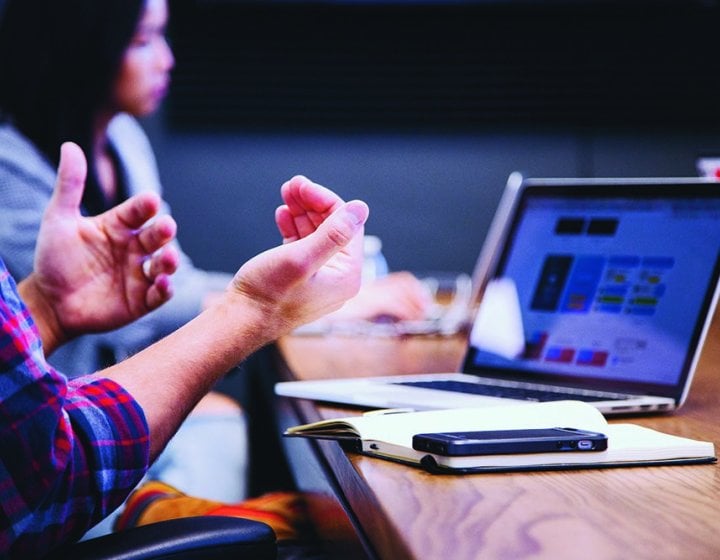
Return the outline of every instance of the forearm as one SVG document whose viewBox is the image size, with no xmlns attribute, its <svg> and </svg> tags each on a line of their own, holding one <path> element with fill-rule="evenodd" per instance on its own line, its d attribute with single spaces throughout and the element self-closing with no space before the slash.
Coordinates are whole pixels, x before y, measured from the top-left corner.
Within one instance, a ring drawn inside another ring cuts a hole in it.
<svg viewBox="0 0 720 560">
<path fill-rule="evenodd" d="M 178 271 L 172 278 L 174 294 L 169 301 L 155 310 L 126 326 L 109 332 L 90 335 L 93 345 L 111 349 L 117 361 L 123 360 L 176 330 L 198 315 L 204 307 L 206 295 L 210 293 L 222 295 L 232 279 L 232 274 L 207 272 L 191 266 Z M 84 369 L 82 373 L 95 371 L 102 366 L 96 365 L 91 369 Z M 64 367 L 69 371 L 82 371 L 72 367 Z M 82 339 L 89 338 L 85 335 Z"/>
<path fill-rule="evenodd" d="M 270 321 L 271 315 L 254 302 L 238 294 L 226 294 L 223 302 L 208 309 L 180 329 L 126 360 L 97 374 L 116 381 L 132 394 L 143 409 L 150 429 L 150 449 L 151 459 L 155 458 L 193 407 L 221 376 L 256 350 L 283 333 L 283 326 Z"/>
</svg>

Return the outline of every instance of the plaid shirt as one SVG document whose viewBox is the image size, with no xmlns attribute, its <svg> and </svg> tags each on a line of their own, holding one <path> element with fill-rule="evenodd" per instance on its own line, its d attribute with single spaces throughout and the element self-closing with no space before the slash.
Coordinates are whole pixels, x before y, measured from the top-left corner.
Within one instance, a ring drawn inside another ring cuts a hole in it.
<svg viewBox="0 0 720 560">
<path fill-rule="evenodd" d="M 86 376 L 70 381 L 46 363 L 37 329 L 27 309 L 20 299 L 15 283 L 0 258 L 0 558 L 30 558 L 40 556 L 60 544 L 78 539 L 92 526 L 119 506 L 147 470 L 149 449 L 148 427 L 141 408 L 123 388 L 110 380 Z"/>
</svg>

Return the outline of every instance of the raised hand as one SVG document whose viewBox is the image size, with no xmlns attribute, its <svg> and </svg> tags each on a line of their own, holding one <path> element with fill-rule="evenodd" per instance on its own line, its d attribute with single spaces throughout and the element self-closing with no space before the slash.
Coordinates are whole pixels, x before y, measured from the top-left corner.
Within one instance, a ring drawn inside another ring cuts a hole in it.
<svg viewBox="0 0 720 560">
<path fill-rule="evenodd" d="M 175 237 L 176 225 L 170 216 L 159 216 L 149 222 L 158 212 L 161 202 L 156 195 L 149 193 L 138 195 L 96 217 L 81 216 L 80 207 L 87 170 L 84 154 L 77 145 L 65 142 L 61 149 L 61 157 L 55 190 L 43 218 L 38 237 L 33 274 L 28 279 L 30 285 L 24 287 L 40 299 L 47 319 L 55 323 L 50 325 L 59 341 L 80 333 L 112 329 L 123 325 L 158 307 L 172 296 L 170 276 L 176 270 L 179 260 L 177 250 L 167 244 Z"/>
<path fill-rule="evenodd" d="M 337 309 L 359 289 L 363 255 L 363 227 L 369 212 L 367 205 L 360 201 L 345 202 L 333 192 L 299 175 L 282 185 L 281 194 L 285 204 L 276 210 L 276 222 L 284 241 L 283 245 L 260 254 L 241 267 L 230 286 L 231 291 L 249 298 L 267 309 L 267 314 L 273 324 L 268 326 L 277 331 L 276 336 Z"/>
</svg>

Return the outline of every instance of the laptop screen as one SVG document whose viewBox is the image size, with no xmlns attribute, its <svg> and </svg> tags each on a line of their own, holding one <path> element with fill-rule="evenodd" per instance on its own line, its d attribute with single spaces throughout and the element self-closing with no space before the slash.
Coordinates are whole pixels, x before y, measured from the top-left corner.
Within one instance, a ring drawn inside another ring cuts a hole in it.
<svg viewBox="0 0 720 560">
<path fill-rule="evenodd" d="M 472 332 L 464 370 L 469 373 L 496 374 L 538 381 L 677 397 L 689 373 L 713 299 L 718 279 L 720 251 L 720 185 L 698 184 L 545 185 L 527 184 L 522 188 Z"/>
</svg>

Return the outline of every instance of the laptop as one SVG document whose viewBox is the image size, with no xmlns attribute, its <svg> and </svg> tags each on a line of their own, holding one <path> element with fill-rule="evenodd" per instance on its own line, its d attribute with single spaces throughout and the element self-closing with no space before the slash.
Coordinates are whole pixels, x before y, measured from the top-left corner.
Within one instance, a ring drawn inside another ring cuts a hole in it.
<svg viewBox="0 0 720 560">
<path fill-rule="evenodd" d="M 513 401 L 583 400 L 607 414 L 671 411 L 681 406 L 687 395 L 718 298 L 718 279 L 720 272 L 720 183 L 698 179 L 524 179 L 515 173 L 509 179 L 473 273 L 475 296 L 479 302 L 472 322 L 462 372 L 277 383 L 276 394 L 366 407 L 428 409 L 500 405 Z"/>
</svg>

